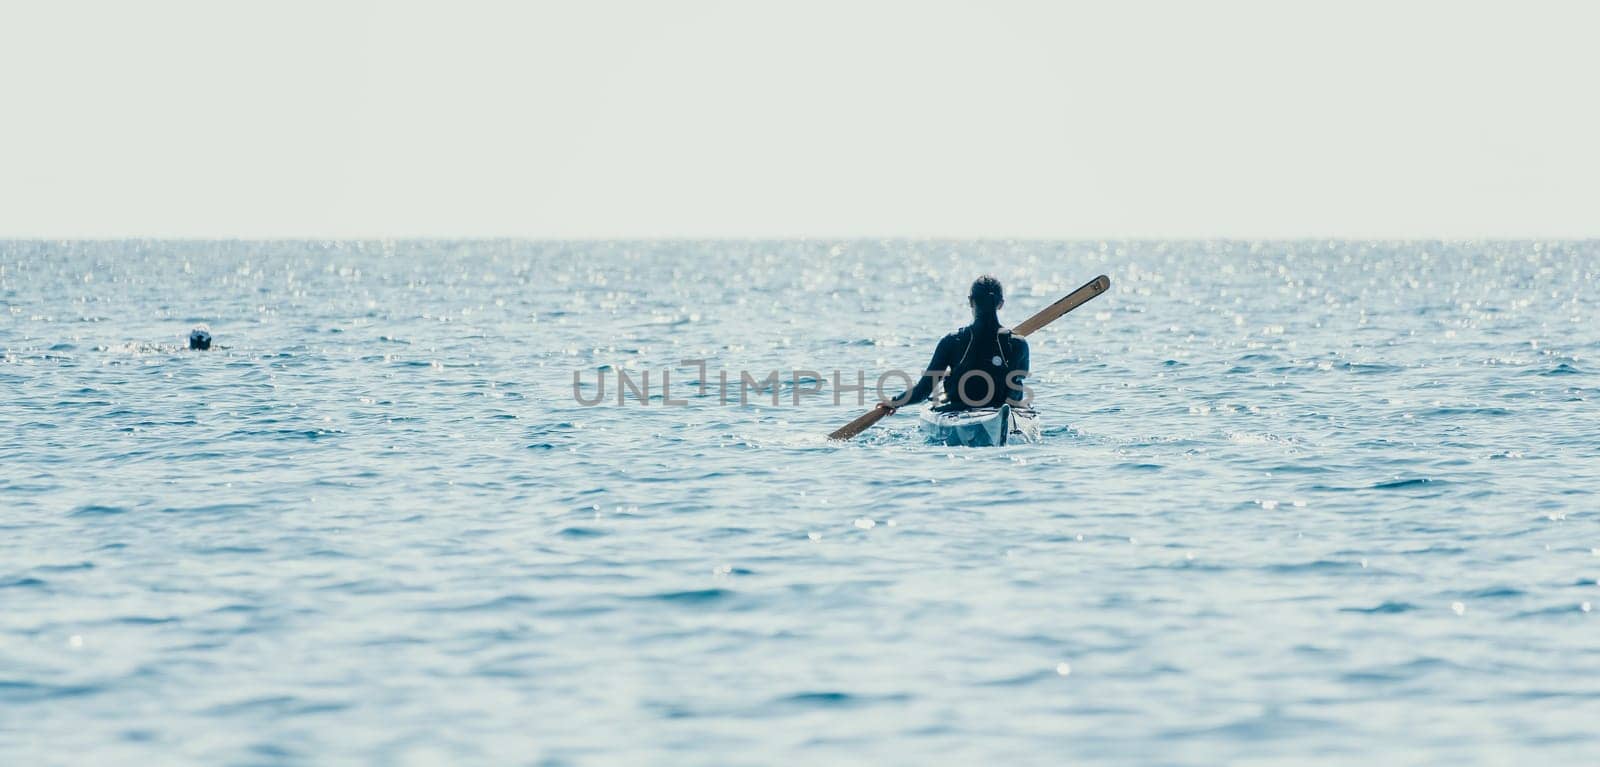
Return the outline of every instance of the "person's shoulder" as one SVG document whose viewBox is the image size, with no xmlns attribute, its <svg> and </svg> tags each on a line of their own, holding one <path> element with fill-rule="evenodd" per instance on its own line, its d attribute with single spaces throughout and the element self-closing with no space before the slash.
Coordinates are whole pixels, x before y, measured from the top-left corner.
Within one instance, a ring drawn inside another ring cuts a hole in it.
<svg viewBox="0 0 1600 767">
<path fill-rule="evenodd" d="M 970 326 L 966 327 L 961 327 L 945 335 L 940 341 L 943 343 L 963 342 L 971 330 Z"/>
</svg>

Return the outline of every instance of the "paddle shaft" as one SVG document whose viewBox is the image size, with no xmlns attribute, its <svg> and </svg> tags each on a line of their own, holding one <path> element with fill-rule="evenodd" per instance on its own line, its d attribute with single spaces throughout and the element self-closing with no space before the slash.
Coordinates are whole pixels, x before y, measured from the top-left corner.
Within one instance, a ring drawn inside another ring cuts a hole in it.
<svg viewBox="0 0 1600 767">
<path fill-rule="evenodd" d="M 1110 281 L 1106 275 L 1100 275 L 1076 290 L 1037 313 L 1012 329 L 1013 336 L 1026 336 L 1036 331 L 1109 289 Z M 871 427 L 889 413 L 884 408 L 875 408 L 828 435 L 831 440 L 848 440 Z"/>
<path fill-rule="evenodd" d="M 1110 281 L 1107 276 L 1101 275 L 1026 320 L 1012 329 L 1013 335 L 1026 336 L 1036 331 L 1109 289 Z"/>
</svg>

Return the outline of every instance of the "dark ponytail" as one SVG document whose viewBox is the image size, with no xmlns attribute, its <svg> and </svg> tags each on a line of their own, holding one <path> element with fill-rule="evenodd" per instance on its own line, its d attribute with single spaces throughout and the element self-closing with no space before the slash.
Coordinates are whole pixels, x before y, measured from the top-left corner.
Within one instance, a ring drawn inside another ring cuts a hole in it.
<svg viewBox="0 0 1600 767">
<path fill-rule="evenodd" d="M 1003 300 L 1003 289 L 999 280 L 990 275 L 983 275 L 973 282 L 969 296 L 972 302 L 976 324 L 985 328 L 994 329 L 1000 327 L 997 311 Z"/>
<path fill-rule="evenodd" d="M 980 371 L 990 378 L 988 392 L 978 378 L 957 384 L 959 398 L 970 407 L 999 406 L 1007 389 L 1002 379 L 1009 360 L 1008 349 L 1002 348 L 1001 329 L 997 311 L 1003 302 L 1003 290 L 999 281 L 991 275 L 983 275 L 973 282 L 969 296 L 973 308 L 974 322 L 968 332 L 968 341 L 959 362 L 954 366 L 957 371 Z"/>
</svg>

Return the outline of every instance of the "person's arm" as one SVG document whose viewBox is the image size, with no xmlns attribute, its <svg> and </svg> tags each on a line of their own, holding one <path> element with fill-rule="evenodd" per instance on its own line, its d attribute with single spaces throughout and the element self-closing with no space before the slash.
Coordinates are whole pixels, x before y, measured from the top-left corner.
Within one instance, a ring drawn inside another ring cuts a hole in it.
<svg viewBox="0 0 1600 767">
<path fill-rule="evenodd" d="M 1014 337 L 1014 349 L 1012 357 L 1011 374 L 1007 376 L 1007 384 L 1016 384 L 1009 387 L 1008 398 L 1017 402 L 1021 402 L 1028 398 L 1022 384 L 1030 370 L 1030 353 L 1026 339 Z"/>
<path fill-rule="evenodd" d="M 921 378 L 910 392 L 905 392 L 893 399 L 898 405 L 881 405 L 892 412 L 900 407 L 917 404 L 928 399 L 936 382 L 950 368 L 955 341 L 953 336 L 946 336 L 939 343 Z"/>
</svg>

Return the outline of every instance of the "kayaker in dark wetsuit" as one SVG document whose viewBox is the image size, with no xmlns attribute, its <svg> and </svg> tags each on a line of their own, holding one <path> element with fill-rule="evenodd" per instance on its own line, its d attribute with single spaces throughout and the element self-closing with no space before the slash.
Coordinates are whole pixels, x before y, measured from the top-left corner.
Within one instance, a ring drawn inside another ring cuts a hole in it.
<svg viewBox="0 0 1600 767">
<path fill-rule="evenodd" d="M 1029 352 L 1027 342 L 1000 324 L 996 311 L 1004 305 L 1002 285 L 995 277 L 986 275 L 973 282 L 969 296 L 974 318 L 972 324 L 947 335 L 939 342 L 923 376 L 911 390 L 879 406 L 892 414 L 896 409 L 928 400 L 937 379 L 941 379 L 946 402 L 935 409 L 956 410 L 1020 404 L 1026 396 L 1022 383 L 1029 369 Z"/>
</svg>

